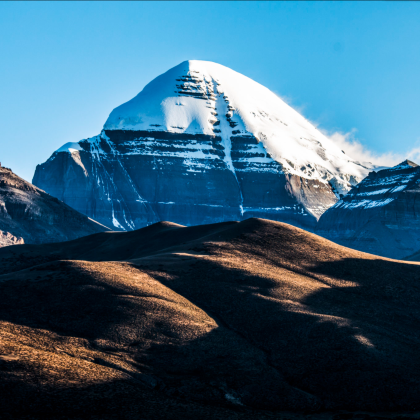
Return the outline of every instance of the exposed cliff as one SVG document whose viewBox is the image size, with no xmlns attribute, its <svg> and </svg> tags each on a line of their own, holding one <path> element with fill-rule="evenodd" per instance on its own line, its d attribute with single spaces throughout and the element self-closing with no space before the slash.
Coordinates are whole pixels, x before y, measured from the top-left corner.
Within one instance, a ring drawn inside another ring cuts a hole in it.
<svg viewBox="0 0 420 420">
<path fill-rule="evenodd" d="M 57 150 L 45 163 L 37 166 L 33 183 L 85 214 L 112 228 L 126 230 L 138 228 L 164 219 L 187 225 L 243 219 L 256 216 L 290 223 L 312 229 L 320 215 L 337 201 L 337 195 L 346 191 L 366 176 L 373 165 L 356 163 L 300 115 L 269 90 L 241 74 L 215 63 L 188 60 L 155 79 L 135 98 L 112 111 L 100 135 L 77 143 L 70 143 Z"/>
<path fill-rule="evenodd" d="M 34 244 L 65 241 L 108 230 L 106 227 L 92 220 L 71 208 L 67 205 L 17 176 L 8 168 L 0 167 L 0 246 L 5 246 L 25 243 Z"/>
<path fill-rule="evenodd" d="M 317 233 L 340 244 L 359 250 L 392 258 L 404 258 L 420 248 L 420 167 L 416 164 L 407 160 L 392 168 L 373 172 L 331 208 L 321 216 L 317 229 Z"/>
</svg>

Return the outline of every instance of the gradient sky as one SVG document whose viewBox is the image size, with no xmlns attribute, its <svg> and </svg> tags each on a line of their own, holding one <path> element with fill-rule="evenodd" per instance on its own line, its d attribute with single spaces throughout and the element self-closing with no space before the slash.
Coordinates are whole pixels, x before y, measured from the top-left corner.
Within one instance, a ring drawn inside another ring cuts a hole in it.
<svg viewBox="0 0 420 420">
<path fill-rule="evenodd" d="M 420 2 L 155 2 L 0 2 L 0 108 L 1 136 L 0 162 L 31 182 L 36 165 L 45 161 L 55 149 L 70 141 L 76 141 L 98 134 L 112 109 L 135 96 L 152 79 L 184 60 L 199 59 L 218 62 L 250 77 L 278 94 L 307 118 L 329 133 L 353 133 L 345 139 L 358 141 L 364 146 L 348 146 L 361 157 L 369 157 L 369 150 L 385 163 L 411 156 L 415 159 L 420 149 Z"/>
</svg>

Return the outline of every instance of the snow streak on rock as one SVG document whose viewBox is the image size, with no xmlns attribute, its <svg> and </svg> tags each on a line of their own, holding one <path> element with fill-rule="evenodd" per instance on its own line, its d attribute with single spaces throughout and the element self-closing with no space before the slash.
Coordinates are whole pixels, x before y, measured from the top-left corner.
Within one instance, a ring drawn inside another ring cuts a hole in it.
<svg viewBox="0 0 420 420">
<path fill-rule="evenodd" d="M 268 89 L 243 75 L 216 63 L 192 60 L 184 62 L 160 76 L 147 85 L 142 92 L 130 101 L 116 108 L 110 115 L 104 127 L 105 130 L 160 130 L 169 132 L 212 135 L 220 133 L 223 138 L 246 134 L 251 135 L 260 140 L 266 156 L 260 163 L 267 163 L 272 159 L 281 164 L 285 172 L 311 179 L 316 179 L 322 182 L 335 181 L 338 192 L 344 193 L 366 176 L 373 165 L 354 161 L 344 153 L 334 142 L 323 135 L 309 122 Z M 215 102 L 224 106 L 222 113 L 216 112 Z M 226 105 L 217 98 L 222 94 Z"/>
</svg>

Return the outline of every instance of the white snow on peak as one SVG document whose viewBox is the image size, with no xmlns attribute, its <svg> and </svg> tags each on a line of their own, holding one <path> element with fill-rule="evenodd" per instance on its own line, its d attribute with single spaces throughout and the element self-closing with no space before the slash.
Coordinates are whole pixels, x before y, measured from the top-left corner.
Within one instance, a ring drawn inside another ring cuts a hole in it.
<svg viewBox="0 0 420 420">
<path fill-rule="evenodd" d="M 356 184 L 373 169 L 373 165 L 357 162 L 346 154 L 330 139 L 324 135 L 302 116 L 267 88 L 247 77 L 222 65 L 206 61 L 190 60 L 182 63 L 159 76 L 147 85 L 136 97 L 113 110 L 104 126 L 104 130 L 166 131 L 176 133 L 219 135 L 224 139 L 235 141 L 235 134 L 252 134 L 261 142 L 271 158 L 282 164 L 285 172 L 325 182 L 332 181 L 337 192 L 347 192 L 351 186 Z"/>
<path fill-rule="evenodd" d="M 70 153 L 83 150 L 79 144 L 80 143 L 72 142 L 68 142 L 55 151 L 56 152 L 66 152 Z"/>
</svg>

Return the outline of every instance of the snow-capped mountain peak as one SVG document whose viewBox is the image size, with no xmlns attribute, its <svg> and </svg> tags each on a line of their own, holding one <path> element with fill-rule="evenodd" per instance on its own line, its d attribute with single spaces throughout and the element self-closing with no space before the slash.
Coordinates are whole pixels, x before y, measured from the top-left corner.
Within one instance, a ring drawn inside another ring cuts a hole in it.
<svg viewBox="0 0 420 420">
<path fill-rule="evenodd" d="M 45 164 L 38 166 L 34 178 L 34 183 L 82 212 L 108 226 L 118 229 L 134 229 L 162 220 L 190 225 L 260 217 L 281 221 L 312 229 L 323 212 L 336 203 L 338 197 L 366 177 L 374 165 L 358 162 L 347 155 L 330 139 L 269 89 L 243 75 L 216 63 L 192 60 L 181 63 L 150 82 L 136 97 L 113 110 L 99 135 L 58 149 Z"/>
<path fill-rule="evenodd" d="M 330 139 L 325 136 L 307 120 L 266 87 L 239 73 L 219 64 L 206 61 L 190 60 L 182 63 L 153 80 L 133 99 L 113 110 L 104 126 L 104 130 L 163 131 L 177 133 L 219 135 L 224 139 L 235 141 L 235 136 L 254 135 L 262 144 L 262 159 L 273 159 L 282 164 L 284 171 L 310 179 L 317 179 L 323 182 L 331 181 L 338 192 L 344 193 L 367 175 L 374 165 L 357 162 L 346 154 Z"/>
</svg>

